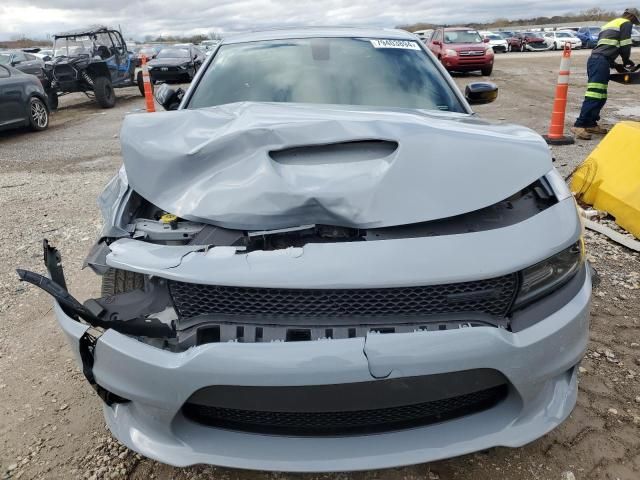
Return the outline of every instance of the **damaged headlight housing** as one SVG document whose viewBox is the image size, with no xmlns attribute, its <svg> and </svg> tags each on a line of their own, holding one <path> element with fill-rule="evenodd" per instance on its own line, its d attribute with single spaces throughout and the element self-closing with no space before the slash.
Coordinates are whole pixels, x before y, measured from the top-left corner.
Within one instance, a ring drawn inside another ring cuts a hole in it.
<svg viewBox="0 0 640 480">
<path fill-rule="evenodd" d="M 568 248 L 545 260 L 523 270 L 519 292 L 514 305 L 515 309 L 521 307 L 555 290 L 572 278 L 577 273 L 584 263 L 584 243 L 582 238 Z"/>
</svg>

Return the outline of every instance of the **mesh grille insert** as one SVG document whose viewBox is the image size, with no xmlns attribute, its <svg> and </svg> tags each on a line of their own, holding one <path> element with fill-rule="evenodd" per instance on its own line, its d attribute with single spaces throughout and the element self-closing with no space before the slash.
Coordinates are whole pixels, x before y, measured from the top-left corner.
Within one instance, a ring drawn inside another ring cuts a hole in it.
<svg viewBox="0 0 640 480">
<path fill-rule="evenodd" d="M 215 315 L 272 318 L 304 317 L 319 318 L 406 316 L 417 316 L 469 312 L 483 313 L 497 317 L 503 317 L 507 314 L 516 292 L 517 280 L 516 273 L 495 278 L 468 282 L 427 286 L 368 289 L 279 289 L 206 285 L 169 281 L 169 289 L 178 314 L 182 318 L 189 318 L 201 315 Z"/>
<path fill-rule="evenodd" d="M 199 423 L 220 428 L 259 433 L 306 436 L 339 435 L 351 435 L 391 431 L 422 426 L 463 416 L 491 408 L 507 396 L 508 388 L 506 384 L 454 397 L 410 405 L 378 409 L 349 411 L 325 412 L 283 412 L 244 410 L 207 406 L 187 402 L 183 407 L 183 412 L 187 418 Z"/>
</svg>

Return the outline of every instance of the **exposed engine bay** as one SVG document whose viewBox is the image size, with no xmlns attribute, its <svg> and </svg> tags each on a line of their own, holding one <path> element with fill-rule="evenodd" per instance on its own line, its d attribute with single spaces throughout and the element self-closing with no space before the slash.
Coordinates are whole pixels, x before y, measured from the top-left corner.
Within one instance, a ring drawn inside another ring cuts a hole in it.
<svg viewBox="0 0 640 480">
<path fill-rule="evenodd" d="M 45 241 L 45 260 L 51 279 L 28 272 L 20 272 L 21 279 L 38 285 L 53 295 L 72 316 L 99 328 L 111 328 L 161 348 L 177 352 L 204 343 L 233 341 L 244 342 L 299 341 L 367 336 L 369 332 L 388 333 L 486 326 L 509 328 L 509 314 L 519 280 L 517 274 L 473 282 L 435 286 L 367 289 L 308 289 L 255 288 L 203 285 L 175 281 L 156 276 L 115 269 L 108 265 L 106 259 L 113 243 L 124 238 L 146 243 L 204 252 L 215 247 L 233 247 L 236 256 L 252 252 L 302 249 L 312 243 L 371 242 L 406 238 L 429 237 L 483 231 L 509 226 L 529 218 L 558 202 L 547 179 L 543 177 L 509 198 L 483 209 L 448 218 L 404 226 L 363 229 L 324 225 L 311 225 L 266 231 L 242 231 L 185 220 L 156 207 L 131 190 L 124 198 L 128 199 L 120 210 L 122 235 L 101 237 L 89 254 L 85 264 L 104 277 L 102 297 L 88 300 L 81 304 L 67 292 L 59 253 Z"/>
</svg>

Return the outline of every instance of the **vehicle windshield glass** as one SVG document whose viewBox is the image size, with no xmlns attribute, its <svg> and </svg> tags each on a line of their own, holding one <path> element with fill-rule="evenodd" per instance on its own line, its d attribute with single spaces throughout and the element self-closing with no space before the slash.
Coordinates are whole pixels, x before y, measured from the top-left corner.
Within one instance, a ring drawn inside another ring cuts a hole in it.
<svg viewBox="0 0 640 480">
<path fill-rule="evenodd" d="M 9 53 L 0 52 L 0 64 L 4 64 L 6 65 L 10 64 L 11 58 L 11 54 Z"/>
<path fill-rule="evenodd" d="M 361 38 L 314 38 L 308 39 L 275 40 L 225 45 L 221 46 L 195 90 L 187 108 L 200 108 L 244 101 L 357 105 L 466 112 L 454 92 L 434 63 L 419 46 L 418 42 L 410 40 L 376 40 Z"/>
<path fill-rule="evenodd" d="M 491 40 L 502 40 L 502 37 L 498 35 L 494 34 L 489 34 L 491 35 L 487 35 L 487 39 L 488 38 Z"/>
<path fill-rule="evenodd" d="M 449 44 L 456 43 L 482 43 L 482 39 L 477 31 L 473 30 L 458 30 L 454 31 L 444 31 L 444 39 L 445 43 Z"/>
<path fill-rule="evenodd" d="M 93 41 L 87 36 L 79 36 L 75 37 L 70 37 L 56 38 L 54 45 L 54 57 L 65 56 L 70 57 L 84 55 L 91 55 L 93 48 Z"/>
<path fill-rule="evenodd" d="M 558 32 L 557 34 L 556 32 L 556 37 L 561 38 L 570 38 L 573 36 L 568 33 L 564 32 Z"/>
<path fill-rule="evenodd" d="M 171 49 L 162 49 L 155 58 L 189 58 L 189 51 L 186 49 L 178 49 L 175 48 Z"/>
<path fill-rule="evenodd" d="M 592 28 L 589 29 L 589 30 L 592 35 L 598 35 L 600 33 L 601 29 L 602 28 L 596 27 Z"/>
</svg>

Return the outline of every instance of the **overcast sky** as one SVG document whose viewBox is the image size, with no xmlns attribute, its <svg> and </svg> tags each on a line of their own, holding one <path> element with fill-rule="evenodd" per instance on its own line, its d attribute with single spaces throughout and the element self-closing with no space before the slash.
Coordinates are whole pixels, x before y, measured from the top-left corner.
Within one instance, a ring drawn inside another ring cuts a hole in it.
<svg viewBox="0 0 640 480">
<path fill-rule="evenodd" d="M 10 39 L 20 34 L 42 38 L 48 34 L 96 23 L 121 26 L 126 38 L 142 38 L 146 35 L 207 33 L 212 30 L 226 32 L 286 25 L 366 25 L 392 27 L 396 25 L 420 22 L 455 23 L 490 20 L 500 17 L 517 18 L 578 12 L 596 6 L 623 11 L 632 2 L 612 0 L 607 3 L 577 0 L 428 0 L 188 0 L 176 0 L 168 1 L 146 0 L 0 0 L 0 39 Z"/>
</svg>

